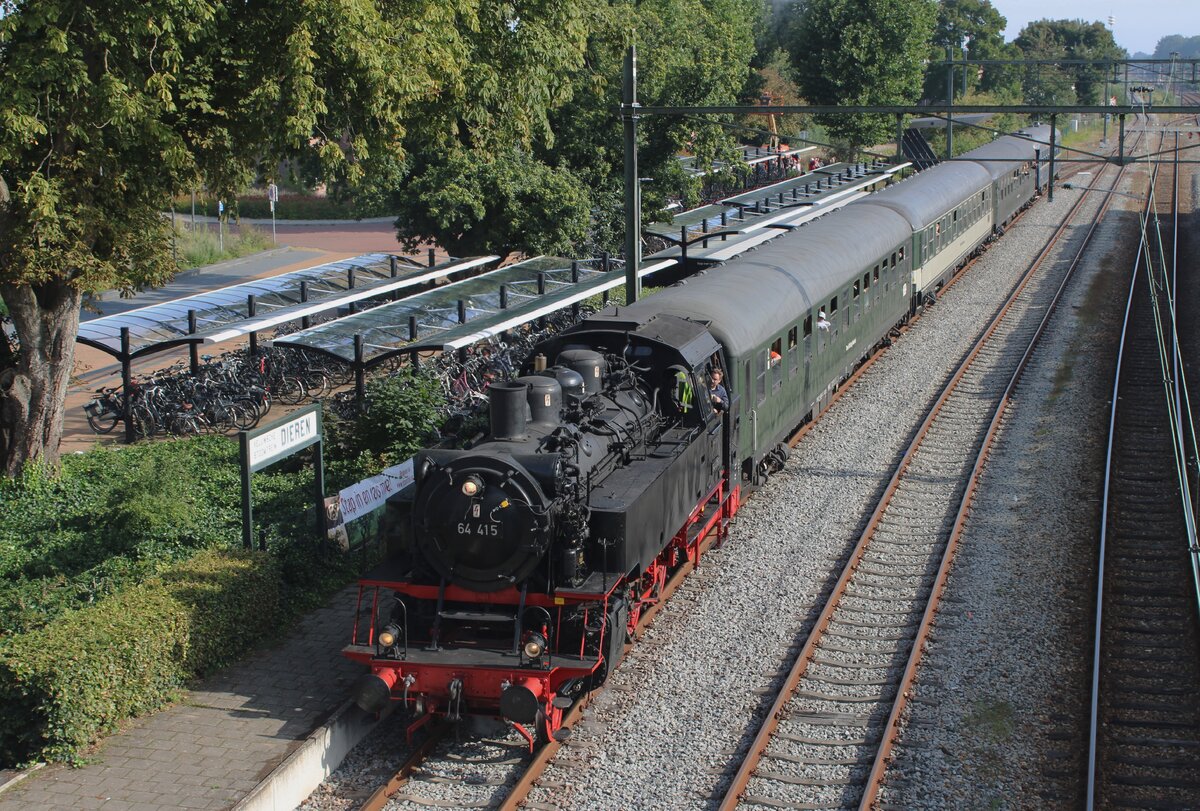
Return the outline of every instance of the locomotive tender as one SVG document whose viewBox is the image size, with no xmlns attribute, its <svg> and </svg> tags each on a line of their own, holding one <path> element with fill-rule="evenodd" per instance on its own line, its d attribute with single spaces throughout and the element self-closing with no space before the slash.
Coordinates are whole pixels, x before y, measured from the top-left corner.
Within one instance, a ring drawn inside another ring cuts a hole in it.
<svg viewBox="0 0 1200 811">
<path fill-rule="evenodd" d="M 959 265 L 1002 229 L 1049 182 L 1043 161 L 1050 128 L 1041 127 L 1003 138 L 822 217 L 739 258 L 638 302 L 598 313 L 540 346 L 520 377 L 490 388 L 490 433 L 469 451 L 429 450 L 415 456 L 415 485 L 388 503 L 392 521 L 407 530 L 393 557 L 360 581 L 359 611 L 347 656 L 370 667 L 354 690 L 358 705 L 371 712 L 400 700 L 423 722 L 434 715 L 493 714 L 505 717 L 533 744 L 554 736 L 575 697 L 606 678 L 643 610 L 658 600 L 671 569 L 700 556 L 700 541 L 713 529 L 723 538 L 747 488 L 756 486 L 786 459 L 785 436 L 824 407 L 833 391 L 891 331 L 927 304 Z M 722 369 L 730 405 L 719 411 L 708 396 L 707 375 Z"/>
</svg>

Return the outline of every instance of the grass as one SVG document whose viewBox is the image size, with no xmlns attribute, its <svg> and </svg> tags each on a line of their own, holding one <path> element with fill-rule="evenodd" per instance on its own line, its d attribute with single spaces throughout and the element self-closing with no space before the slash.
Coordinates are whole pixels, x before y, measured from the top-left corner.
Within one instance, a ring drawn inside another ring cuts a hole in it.
<svg viewBox="0 0 1200 811">
<path fill-rule="evenodd" d="M 238 227 L 236 234 L 226 232 L 222 245 L 216 229 L 205 228 L 191 231 L 185 227 L 179 228 L 176 238 L 177 262 L 181 270 L 208 265 L 262 251 L 272 247 L 272 241 L 265 231 L 249 226 Z"/>
<path fill-rule="evenodd" d="M 301 219 L 343 219 L 352 220 L 359 216 L 384 215 L 386 211 L 357 212 L 349 202 L 335 200 L 327 196 L 281 190 L 274 215 L 278 220 Z M 271 217 L 270 205 L 264 189 L 252 189 L 238 196 L 235 203 L 226 205 L 226 215 L 237 214 L 240 218 L 267 219 Z M 218 209 L 217 200 L 197 194 L 195 209 L 197 215 L 216 217 Z M 192 209 L 191 195 L 182 195 L 175 198 L 174 203 L 177 216 L 188 217 Z"/>
<path fill-rule="evenodd" d="M 1008 702 L 980 700 L 975 702 L 970 713 L 965 720 L 968 725 L 979 732 L 985 737 L 996 743 L 1001 743 L 1011 738 L 1015 728 L 1014 709 Z"/>
</svg>

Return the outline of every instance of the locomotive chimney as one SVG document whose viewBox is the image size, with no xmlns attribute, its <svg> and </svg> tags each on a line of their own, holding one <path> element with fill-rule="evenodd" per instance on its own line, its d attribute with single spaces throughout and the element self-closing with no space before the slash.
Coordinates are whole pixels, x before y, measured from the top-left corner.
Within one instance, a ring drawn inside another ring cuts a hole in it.
<svg viewBox="0 0 1200 811">
<path fill-rule="evenodd" d="M 488 387 L 490 404 L 490 426 L 492 438 L 499 440 L 514 440 L 526 438 L 527 421 L 527 386 L 523 384 L 501 383 L 494 383 Z"/>
</svg>

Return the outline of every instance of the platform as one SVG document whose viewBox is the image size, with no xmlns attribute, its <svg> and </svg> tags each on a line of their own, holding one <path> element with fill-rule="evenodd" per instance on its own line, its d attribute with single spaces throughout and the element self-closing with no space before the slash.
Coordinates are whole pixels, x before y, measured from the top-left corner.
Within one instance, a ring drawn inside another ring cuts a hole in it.
<svg viewBox="0 0 1200 811">
<path fill-rule="evenodd" d="M 36 771 L 0 794 L 0 811 L 31 811 L 45 809 L 102 809 L 106 811 L 155 811 L 162 809 L 229 809 L 244 799 L 346 702 L 352 684 L 363 668 L 339 655 L 349 638 L 358 586 L 341 590 L 326 606 L 307 615 L 280 644 L 230 668 L 187 692 L 177 705 L 129 724 L 124 730 L 107 738 L 78 768 L 55 764 Z"/>
</svg>

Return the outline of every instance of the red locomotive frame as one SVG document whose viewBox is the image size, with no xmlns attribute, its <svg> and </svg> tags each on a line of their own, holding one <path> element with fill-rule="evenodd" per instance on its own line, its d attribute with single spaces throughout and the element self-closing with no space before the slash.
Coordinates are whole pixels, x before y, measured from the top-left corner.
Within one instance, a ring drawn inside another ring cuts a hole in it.
<svg viewBox="0 0 1200 811">
<path fill-rule="evenodd" d="M 481 715 L 500 715 L 501 694 L 513 686 L 524 687 L 536 702 L 538 711 L 531 730 L 525 723 L 507 719 L 528 740 L 532 751 L 536 740 L 550 740 L 561 727 L 564 714 L 575 698 L 562 693 L 564 685 L 591 678 L 603 663 L 600 657 L 575 656 L 577 664 L 551 664 L 547 667 L 515 664 L 484 666 L 456 662 L 442 650 L 406 650 L 405 659 L 382 656 L 375 636 L 381 620 L 380 595 L 384 591 L 420 600 L 446 599 L 462 603 L 480 603 L 545 608 L 554 621 L 561 622 L 564 609 L 600 603 L 598 609 L 606 617 L 613 596 L 624 594 L 629 596 L 628 634 L 632 635 L 644 611 L 659 601 L 670 572 L 687 560 L 698 566 L 702 540 L 715 530 L 718 544 L 726 538 L 729 523 L 740 507 L 740 486 L 729 488 L 727 470 L 713 489 L 700 499 L 684 524 L 639 578 L 615 579 L 604 593 L 557 589 L 554 594 L 526 594 L 523 603 L 516 587 L 484 594 L 451 585 L 443 587 L 380 579 L 360 579 L 357 610 L 351 641 L 342 654 L 369 667 L 371 674 L 387 686 L 389 699 L 415 711 L 409 735 L 436 715 L 457 719 L 465 711 Z M 605 622 L 599 650 L 608 650 L 606 635 L 612 631 Z M 364 622 L 364 600 L 370 602 L 370 619 Z"/>
</svg>

